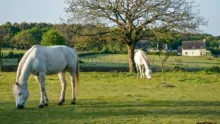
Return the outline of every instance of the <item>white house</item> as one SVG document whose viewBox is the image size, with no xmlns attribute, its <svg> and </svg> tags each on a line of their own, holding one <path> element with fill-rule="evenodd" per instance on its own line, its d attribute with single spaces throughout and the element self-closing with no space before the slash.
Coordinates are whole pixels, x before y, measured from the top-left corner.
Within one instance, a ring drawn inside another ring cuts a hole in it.
<svg viewBox="0 0 220 124">
<path fill-rule="evenodd" d="M 205 40 L 201 40 L 199 41 L 183 41 L 182 44 L 182 56 L 203 56 L 207 55 L 206 52 L 206 45 Z"/>
</svg>

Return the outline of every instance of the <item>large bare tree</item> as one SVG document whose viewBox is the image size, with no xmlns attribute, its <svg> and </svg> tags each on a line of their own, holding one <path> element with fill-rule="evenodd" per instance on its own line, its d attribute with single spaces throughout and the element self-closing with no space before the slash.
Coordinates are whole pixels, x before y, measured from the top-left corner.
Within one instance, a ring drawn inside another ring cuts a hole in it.
<svg viewBox="0 0 220 124">
<path fill-rule="evenodd" d="M 173 30 L 180 32 L 183 31 L 195 31 L 201 25 L 206 23 L 203 18 L 199 16 L 197 12 L 193 11 L 195 6 L 195 2 L 188 0 L 66 0 L 67 4 L 69 5 L 66 10 L 68 17 L 68 21 L 75 23 L 101 23 L 114 27 L 112 31 L 116 31 L 120 33 L 121 40 L 126 44 L 128 51 L 128 58 L 129 62 L 130 72 L 135 72 L 134 51 L 136 43 L 141 39 L 148 34 L 148 36 L 157 36 L 155 37 L 167 36 L 162 34 L 159 29 L 168 30 L 166 31 Z"/>
</svg>

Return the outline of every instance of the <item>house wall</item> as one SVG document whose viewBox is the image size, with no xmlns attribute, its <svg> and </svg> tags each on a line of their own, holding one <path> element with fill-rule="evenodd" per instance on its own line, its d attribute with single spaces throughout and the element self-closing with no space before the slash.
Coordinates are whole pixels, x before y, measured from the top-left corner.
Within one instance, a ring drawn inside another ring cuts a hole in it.
<svg viewBox="0 0 220 124">
<path fill-rule="evenodd" d="M 185 50 L 183 48 L 182 52 L 182 56 L 202 56 L 200 50 L 201 49 L 191 50 L 187 50 L 189 49 Z"/>
</svg>

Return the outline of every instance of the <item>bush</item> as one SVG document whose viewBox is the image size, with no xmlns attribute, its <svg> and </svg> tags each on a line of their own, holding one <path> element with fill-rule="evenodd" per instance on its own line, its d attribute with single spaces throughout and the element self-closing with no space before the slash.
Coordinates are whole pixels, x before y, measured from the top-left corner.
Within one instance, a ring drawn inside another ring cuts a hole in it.
<svg viewBox="0 0 220 124">
<path fill-rule="evenodd" d="M 81 57 L 85 56 L 98 54 L 99 53 L 91 52 L 88 52 L 84 53 L 79 53 L 78 56 Z"/>
<path fill-rule="evenodd" d="M 217 49 L 213 48 L 207 48 L 210 52 L 211 50 L 211 54 L 216 56 L 220 55 L 220 49 L 215 48 Z"/>
<path fill-rule="evenodd" d="M 21 53 L 13 53 L 12 51 L 8 53 L 2 53 L 2 58 L 20 58 L 25 54 Z"/>
<path fill-rule="evenodd" d="M 168 53 L 162 52 L 158 53 L 160 52 L 148 52 L 145 54 L 150 55 L 160 55 L 158 54 L 162 55 L 166 55 Z M 168 54 L 171 56 L 177 56 L 177 53 L 175 52 L 169 52 Z"/>
<path fill-rule="evenodd" d="M 114 52 L 112 51 L 107 47 L 105 45 L 101 51 L 101 53 L 106 54 L 112 54 Z"/>
<path fill-rule="evenodd" d="M 67 42 L 65 38 L 60 34 L 56 31 L 52 29 L 50 30 L 44 34 L 41 42 L 41 45 L 47 46 L 58 45 L 67 45 Z"/>
<path fill-rule="evenodd" d="M 184 71 L 185 71 L 185 68 L 184 67 L 179 65 L 175 65 L 172 70 L 173 71 L 177 72 Z"/>
<path fill-rule="evenodd" d="M 209 72 L 220 73 L 220 66 L 212 66 L 214 67 L 207 68 L 206 67 L 205 72 Z"/>
</svg>

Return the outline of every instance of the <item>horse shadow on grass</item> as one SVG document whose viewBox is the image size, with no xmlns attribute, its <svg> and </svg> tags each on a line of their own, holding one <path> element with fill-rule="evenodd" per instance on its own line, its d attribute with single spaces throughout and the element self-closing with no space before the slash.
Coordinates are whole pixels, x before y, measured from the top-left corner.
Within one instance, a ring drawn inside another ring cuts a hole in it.
<svg viewBox="0 0 220 124">
<path fill-rule="evenodd" d="M 163 117 L 170 116 L 186 116 L 186 115 L 190 118 L 198 117 L 207 116 L 207 115 L 216 117 L 220 115 L 220 101 L 161 101 L 140 101 L 142 102 L 134 101 L 135 102 L 129 101 L 115 101 L 109 102 L 103 101 L 99 101 L 88 99 L 82 99 L 78 101 L 77 105 L 71 105 L 67 102 L 60 106 L 55 105 L 55 103 L 51 103 L 49 106 L 42 109 L 37 108 L 37 103 L 35 108 L 32 103 L 32 107 L 28 106 L 23 110 L 19 110 L 14 108 L 8 108 L 15 104 L 11 102 L 0 102 L 0 111 L 2 111 L 0 114 L 0 120 L 7 118 L 16 118 L 21 123 L 25 122 L 24 118 L 32 118 L 29 121 L 37 122 L 39 118 L 43 119 L 46 122 L 52 120 L 64 119 L 66 121 L 70 119 L 74 120 L 75 119 L 80 120 L 78 119 L 99 118 L 106 118 L 114 116 L 117 117 L 123 116 L 125 117 L 132 116 L 130 117 L 141 116 L 165 116 Z M 11 123 L 8 120 L 7 123 Z M 30 102 L 33 103 L 33 101 Z M 32 117 L 35 116 L 35 118 Z"/>
</svg>

